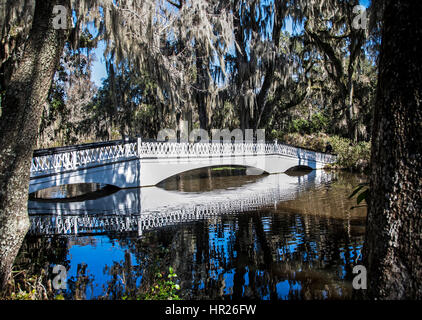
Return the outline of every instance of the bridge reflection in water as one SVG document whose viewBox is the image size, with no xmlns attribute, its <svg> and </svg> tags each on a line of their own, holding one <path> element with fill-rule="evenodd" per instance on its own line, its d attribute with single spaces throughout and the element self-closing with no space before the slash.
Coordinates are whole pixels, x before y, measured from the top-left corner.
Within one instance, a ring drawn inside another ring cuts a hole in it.
<svg viewBox="0 0 422 320">
<path fill-rule="evenodd" d="M 254 182 L 229 190 L 214 190 L 207 192 L 190 192 L 170 191 L 157 187 L 122 189 L 110 195 L 96 199 L 77 202 L 29 201 L 28 205 L 31 224 L 29 235 L 79 235 L 109 233 L 136 233 L 141 237 L 147 231 L 183 223 L 211 218 L 221 215 L 252 211 L 263 207 L 276 206 L 278 202 L 292 199 L 303 189 L 311 185 L 325 183 L 331 180 L 331 174 L 320 170 L 313 170 L 309 174 L 298 176 L 292 176 L 285 174 L 276 174 L 264 176 Z"/>
<path fill-rule="evenodd" d="M 188 173 L 165 183 L 162 188 L 148 188 L 121 190 L 102 199 L 65 203 L 68 199 L 54 203 L 30 202 L 32 225 L 31 233 L 26 239 L 16 265 L 17 270 L 30 269 L 31 274 L 51 274 L 53 266 L 59 264 L 67 267 L 68 289 L 64 293 L 65 299 L 121 299 L 125 297 L 135 298 L 148 292 L 156 282 L 157 269 L 165 273 L 171 266 L 178 275 L 176 280 L 180 287 L 178 294 L 182 299 L 348 299 L 352 294 L 353 266 L 360 263 L 365 228 L 366 208 L 350 209 L 356 201 L 347 199 L 354 186 L 363 181 L 361 177 L 340 172 L 328 173 L 317 170 L 301 176 L 289 176 L 285 174 L 262 176 L 227 176 L 217 170 L 207 169 L 199 174 Z M 66 194 L 73 197 L 75 192 Z"/>
</svg>

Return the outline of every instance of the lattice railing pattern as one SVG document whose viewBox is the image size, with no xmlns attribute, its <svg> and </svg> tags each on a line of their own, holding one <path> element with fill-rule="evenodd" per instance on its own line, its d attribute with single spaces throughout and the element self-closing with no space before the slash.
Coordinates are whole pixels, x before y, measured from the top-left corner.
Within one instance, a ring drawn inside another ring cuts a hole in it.
<svg viewBox="0 0 422 320">
<path fill-rule="evenodd" d="M 267 205 L 272 205 L 278 201 L 281 197 L 278 189 L 270 189 L 263 193 L 233 200 L 212 202 L 199 205 L 187 205 L 157 212 L 125 215 L 105 215 L 101 214 L 89 215 L 42 215 L 30 216 L 31 225 L 29 233 L 39 235 L 49 235 L 56 234 L 71 235 L 91 233 L 118 232 L 137 232 L 141 234 L 146 231 L 193 221 L 208 219 L 225 214 L 235 214 L 241 212 L 252 211 Z"/>
<path fill-rule="evenodd" d="M 306 160 L 322 162 L 323 163 L 331 163 L 335 162 L 336 157 L 333 155 L 316 152 L 282 144 L 258 143 L 190 143 L 156 142 L 142 142 L 141 146 L 139 149 L 140 157 L 154 157 L 158 158 L 173 157 L 196 157 L 250 155 L 257 155 L 274 154 L 298 158 Z"/>
<path fill-rule="evenodd" d="M 133 157 L 137 157 L 137 143 L 124 143 L 120 144 L 87 149 L 47 155 L 33 157 L 31 165 L 31 174 L 35 174 L 62 171 L 75 169 L 103 163 L 115 161 L 121 159 L 125 159 Z"/>
<path fill-rule="evenodd" d="M 30 216 L 31 226 L 29 230 L 29 234 L 42 235 L 51 235 L 55 234 L 64 235 L 86 234 L 110 232 L 130 232 L 136 230 L 140 216 L 138 215 L 121 216 L 117 215 L 54 215 L 41 215 L 37 216 Z"/>
<path fill-rule="evenodd" d="M 241 212 L 253 211 L 268 205 L 272 205 L 281 199 L 281 197 L 278 189 L 273 189 L 266 192 L 245 198 L 233 199 L 226 201 L 220 201 L 198 205 L 188 206 L 173 210 L 156 212 L 145 215 L 142 215 L 138 223 L 138 229 L 144 231 L 175 225 L 188 222 L 213 218 L 225 214 L 235 214 Z"/>
</svg>

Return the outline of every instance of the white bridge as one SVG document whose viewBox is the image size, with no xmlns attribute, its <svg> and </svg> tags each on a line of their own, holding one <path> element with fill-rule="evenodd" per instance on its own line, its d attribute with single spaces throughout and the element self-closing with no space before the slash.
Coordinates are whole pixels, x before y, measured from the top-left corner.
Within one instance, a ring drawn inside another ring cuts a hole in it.
<svg viewBox="0 0 422 320">
<path fill-rule="evenodd" d="M 115 141 L 82 145 L 71 147 L 54 148 L 35 151 L 31 166 L 31 171 L 29 189 L 30 193 L 43 189 L 55 186 L 80 183 L 97 183 L 111 185 L 121 188 L 131 188 L 153 186 L 170 177 L 183 172 L 205 167 L 222 166 L 240 166 L 257 169 L 270 174 L 286 172 L 290 168 L 298 166 L 306 166 L 316 170 L 336 161 L 335 155 L 326 154 L 277 143 L 222 143 L 218 142 L 202 143 L 149 142 L 139 139 L 131 141 Z"/>
</svg>

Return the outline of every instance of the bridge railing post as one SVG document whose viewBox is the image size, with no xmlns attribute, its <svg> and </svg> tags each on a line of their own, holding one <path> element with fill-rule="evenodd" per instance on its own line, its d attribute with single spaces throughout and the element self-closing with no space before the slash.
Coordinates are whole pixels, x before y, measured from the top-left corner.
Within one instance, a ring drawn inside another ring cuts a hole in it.
<svg viewBox="0 0 422 320">
<path fill-rule="evenodd" d="M 77 165 L 77 153 L 78 152 L 74 151 L 72 153 L 72 159 L 71 164 L 72 162 L 72 168 L 75 169 L 76 169 Z"/>
<path fill-rule="evenodd" d="M 137 139 L 137 154 L 138 158 L 141 158 L 142 144 L 142 139 L 143 138 L 139 137 Z"/>
<path fill-rule="evenodd" d="M 124 142 L 124 156 L 127 157 L 129 156 L 130 152 L 130 148 L 129 144 L 125 141 Z"/>
</svg>

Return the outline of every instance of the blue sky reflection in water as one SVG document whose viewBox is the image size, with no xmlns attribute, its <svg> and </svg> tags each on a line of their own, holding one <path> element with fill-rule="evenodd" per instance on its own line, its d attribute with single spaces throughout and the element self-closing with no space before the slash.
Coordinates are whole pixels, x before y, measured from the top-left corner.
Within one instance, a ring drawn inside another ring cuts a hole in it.
<svg viewBox="0 0 422 320">
<path fill-rule="evenodd" d="M 235 298 L 270 299 L 333 299 L 350 298 L 353 266 L 357 264 L 363 243 L 366 208 L 350 209 L 355 203 L 347 198 L 353 189 L 364 178 L 349 174 L 335 173 L 323 181 L 312 178 L 313 171 L 305 182 L 288 191 L 290 195 L 283 200 L 251 211 L 213 216 L 214 217 L 147 230 L 139 237 L 137 232 L 107 232 L 99 234 L 39 236 L 28 235 L 18 261 L 23 265 L 30 263 L 33 269 L 49 267 L 50 272 L 54 264 L 64 264 L 68 270 L 68 283 L 67 298 L 95 298 L 118 299 L 146 289 L 152 284 L 153 275 L 158 271 L 167 271 L 169 266 L 174 267 L 181 289 L 178 294 L 185 299 L 231 299 Z M 177 194 L 198 195 L 204 196 L 218 192 L 224 194 L 224 186 L 235 187 L 237 182 L 239 190 L 251 189 L 260 181 L 260 177 L 237 176 L 235 171 L 226 176 L 221 172 L 208 169 L 198 173 L 189 173 L 168 181 L 160 187 Z"/>
</svg>

